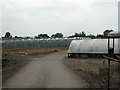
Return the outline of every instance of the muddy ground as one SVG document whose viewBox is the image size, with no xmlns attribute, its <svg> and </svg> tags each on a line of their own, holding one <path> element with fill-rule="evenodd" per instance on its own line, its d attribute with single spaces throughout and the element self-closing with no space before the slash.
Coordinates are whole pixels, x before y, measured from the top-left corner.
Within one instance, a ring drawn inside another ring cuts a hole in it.
<svg viewBox="0 0 120 90">
<path fill-rule="evenodd" d="M 95 87 L 93 88 L 108 88 L 108 62 L 107 62 L 108 60 L 104 58 L 90 58 L 86 59 L 82 58 L 65 58 L 63 61 L 65 65 L 66 65 L 73 70 L 73 71 L 81 76 L 89 83 L 89 87 L 91 88 Z M 120 73 L 119 68 L 120 64 L 119 64 L 115 62 L 111 62 L 110 69 L 110 88 L 119 88 L 120 86 L 119 80 L 120 76 L 119 78 Z"/>
<path fill-rule="evenodd" d="M 71 69 L 64 65 L 63 60 L 66 54 L 66 51 L 61 51 L 52 53 L 42 56 L 42 57 L 38 55 L 39 56 L 30 57 L 30 62 L 19 70 L 17 70 L 19 71 L 3 83 L 3 88 L 86 88 L 88 87 L 88 83 L 79 75 L 78 75 L 71 70 Z"/>
<path fill-rule="evenodd" d="M 95 58 L 84 59 L 70 58 L 66 58 L 63 60 L 65 65 L 66 65 L 73 70 L 73 71 L 81 76 L 90 84 L 89 87 L 90 88 L 94 88 L 92 87 L 97 88 L 107 88 L 107 72 L 106 74 L 107 70 L 107 63 L 106 65 L 107 61 L 104 59 L 93 59 Z"/>
<path fill-rule="evenodd" d="M 30 62 L 30 58 L 35 57 L 43 57 L 45 55 L 56 52 L 67 50 L 66 48 L 38 48 L 40 49 L 34 48 L 25 48 L 27 49 L 19 48 L 15 48 L 17 49 L 11 48 L 3 48 L 3 52 L 2 50 L 4 60 L 2 60 L 2 82 L 4 82 L 18 71 L 25 66 Z"/>
<path fill-rule="evenodd" d="M 86 59 L 80 58 L 82 59 L 78 58 L 67 58 L 67 55 L 65 55 L 65 56 L 62 61 L 63 61 L 64 64 L 71 69 L 77 74 L 79 75 L 89 83 L 89 88 L 107 88 L 107 79 L 108 81 L 107 76 L 108 72 L 107 71 L 107 60 L 103 58 L 92 58 Z M 2 63 L 2 78 L 4 83 L 8 78 L 9 78 L 19 71 L 22 68 L 27 65 L 30 61 L 29 57 L 33 58 L 31 57 L 43 57 L 48 54 L 62 51 L 66 51 L 67 53 L 67 49 L 65 48 L 49 48 L 45 49 L 47 48 L 41 49 L 14 49 L 6 48 L 8 49 L 3 49 L 3 50 L 5 57 L 8 60 L 4 60 Z"/>
</svg>

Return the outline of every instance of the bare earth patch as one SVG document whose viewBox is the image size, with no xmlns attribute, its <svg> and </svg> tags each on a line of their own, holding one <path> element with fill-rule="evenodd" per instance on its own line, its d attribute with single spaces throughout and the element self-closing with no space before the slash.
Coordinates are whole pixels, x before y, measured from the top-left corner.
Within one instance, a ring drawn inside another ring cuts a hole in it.
<svg viewBox="0 0 120 90">
<path fill-rule="evenodd" d="M 9 55 L 32 55 L 43 54 L 47 54 L 55 52 L 62 50 L 67 50 L 67 48 L 3 48 L 3 50 L 2 48 L 3 52 Z"/>
<path fill-rule="evenodd" d="M 92 88 L 107 88 L 107 59 L 105 62 L 105 59 L 91 59 L 93 58 L 89 59 L 83 59 L 69 58 L 65 58 L 64 60 L 64 64 L 66 65 L 78 74 L 87 81 L 90 85 L 89 87 Z"/>
<path fill-rule="evenodd" d="M 47 54 L 57 52 L 66 50 L 66 48 L 23 48 L 25 49 L 21 48 L 3 48 L 3 51 L 2 52 L 5 59 L 6 60 L 2 60 L 2 80 L 3 82 L 7 79 L 13 75 L 19 70 L 31 61 L 31 59 L 29 59 L 38 55 L 40 57 L 41 57 Z"/>
<path fill-rule="evenodd" d="M 107 60 L 102 58 L 103 59 L 93 58 L 86 59 L 78 58 L 69 58 L 65 57 L 64 59 L 63 57 L 63 63 L 66 65 L 76 73 L 78 74 L 89 83 L 89 88 L 107 88 L 107 80 L 108 82 L 107 76 L 108 72 L 107 71 Z M 30 62 L 30 58 L 35 57 L 42 57 L 47 54 L 61 51 L 65 51 L 68 49 L 66 48 L 24 48 L 26 49 L 20 48 L 3 48 L 3 52 L 5 55 L 6 61 L 2 61 L 2 76 L 3 82 L 8 78 L 15 74 L 20 69 Z M 114 71 L 114 77 L 117 77 L 118 79 L 118 75 L 117 71 Z M 117 64 L 115 63 L 111 65 L 114 67 L 116 67 Z M 113 79 L 110 80 L 113 81 Z"/>
</svg>

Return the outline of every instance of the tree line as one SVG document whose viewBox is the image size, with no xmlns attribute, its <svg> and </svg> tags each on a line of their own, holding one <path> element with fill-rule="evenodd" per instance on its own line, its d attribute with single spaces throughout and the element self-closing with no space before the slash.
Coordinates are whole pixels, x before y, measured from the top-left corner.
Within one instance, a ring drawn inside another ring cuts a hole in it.
<svg viewBox="0 0 120 90">
<path fill-rule="evenodd" d="M 73 35 L 66 37 L 69 38 L 73 38 L 77 37 L 75 38 L 80 37 L 84 37 L 97 38 L 107 38 L 107 35 L 114 30 L 106 30 L 102 33 L 104 34 L 99 34 L 95 35 L 91 34 L 87 35 L 84 31 L 78 33 L 74 33 Z M 42 39 L 55 38 L 62 38 L 65 36 L 61 33 L 54 33 L 56 34 L 52 34 L 50 37 L 48 34 L 39 34 L 36 36 L 34 36 L 34 39 Z M 1 38 L 4 39 L 29 39 L 32 37 L 26 36 L 27 37 L 17 36 L 13 37 L 11 33 L 10 32 L 6 32 L 4 37 Z"/>
<path fill-rule="evenodd" d="M 68 38 L 81 37 L 85 37 L 98 38 L 107 38 L 107 37 L 109 33 L 115 31 L 111 29 L 112 30 L 106 30 L 102 33 L 104 34 L 99 34 L 95 35 L 91 34 L 88 35 L 83 31 L 79 33 L 75 33 L 74 35 L 70 36 L 68 36 Z"/>
<path fill-rule="evenodd" d="M 34 39 L 42 39 L 55 38 L 63 38 L 63 34 L 61 33 L 55 33 L 57 34 L 53 34 L 50 36 L 47 34 L 39 34 L 36 36 L 34 36 Z M 4 39 L 30 39 L 32 37 L 26 36 L 25 37 L 19 36 L 15 36 L 14 38 L 10 32 L 6 32 L 4 37 L 1 38 Z"/>
</svg>

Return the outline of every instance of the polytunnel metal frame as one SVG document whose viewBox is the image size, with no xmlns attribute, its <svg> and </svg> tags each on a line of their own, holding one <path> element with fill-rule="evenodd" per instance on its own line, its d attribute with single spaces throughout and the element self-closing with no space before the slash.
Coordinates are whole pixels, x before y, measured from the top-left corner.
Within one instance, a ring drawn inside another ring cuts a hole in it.
<svg viewBox="0 0 120 90">
<path fill-rule="evenodd" d="M 115 42 L 115 38 L 120 38 L 120 32 L 116 33 L 112 32 L 108 34 L 108 56 L 104 56 L 106 55 L 102 56 L 105 57 L 108 61 L 108 90 L 110 89 L 110 76 L 111 78 L 110 71 L 110 67 L 111 61 L 117 62 L 120 63 L 120 56 L 116 56 L 115 56 L 114 52 Z M 110 43 L 110 38 L 112 38 L 113 42 L 113 46 L 111 48 Z M 117 57 L 117 59 L 115 58 Z"/>
<path fill-rule="evenodd" d="M 68 54 L 68 58 L 76 58 L 80 57 L 81 59 L 81 57 L 86 58 L 91 57 L 95 57 L 99 58 L 104 56 L 102 55 L 107 55 L 108 51 L 107 42 L 109 41 L 106 39 L 90 39 L 88 40 L 73 40 L 70 45 L 69 47 Z M 118 46 L 117 42 L 118 44 L 118 39 L 116 39 L 112 42 L 116 42 L 115 49 L 115 54 L 118 55 L 119 55 L 120 52 L 118 52 L 118 48 L 117 44 Z M 100 46 L 103 45 L 105 46 Z M 112 41 L 111 39 L 110 41 Z"/>
<path fill-rule="evenodd" d="M 108 47 L 108 51 L 107 54 L 103 55 L 102 56 L 108 60 L 108 90 L 110 89 L 110 77 L 111 77 L 111 74 L 110 74 L 110 68 L 111 66 L 110 65 L 111 65 L 111 61 L 115 62 L 120 63 L 120 56 L 119 55 L 120 55 L 119 49 L 120 49 L 119 45 L 118 46 L 119 47 L 118 49 L 118 53 L 117 54 L 115 54 L 115 40 L 116 38 L 120 38 L 120 32 L 116 33 L 113 32 L 108 34 L 107 40 L 108 39 L 108 46 L 107 47 Z M 70 53 L 68 52 L 68 58 L 71 58 L 73 56 L 77 54 L 78 54 L 78 57 L 81 53 Z M 114 41 L 112 42 L 112 47 L 110 46 L 111 41 Z M 87 53 L 84 53 L 84 54 L 87 54 Z M 118 68 L 119 68 L 119 65 L 118 65 Z M 117 87 L 120 88 L 120 86 Z M 113 39 L 111 40 L 111 39 Z M 89 53 L 88 53 L 89 54 Z M 93 53 L 92 54 L 93 54 Z M 118 81 L 119 82 L 119 81 Z M 119 84 L 118 84 L 119 85 Z"/>
</svg>

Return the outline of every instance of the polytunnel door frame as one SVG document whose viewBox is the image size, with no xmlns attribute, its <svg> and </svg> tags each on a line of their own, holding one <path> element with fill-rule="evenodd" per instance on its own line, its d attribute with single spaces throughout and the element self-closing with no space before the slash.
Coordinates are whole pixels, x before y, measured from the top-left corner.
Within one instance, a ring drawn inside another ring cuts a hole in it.
<svg viewBox="0 0 120 90">
<path fill-rule="evenodd" d="M 110 46 L 110 40 L 111 38 L 109 36 L 108 39 L 108 56 L 110 57 L 114 57 L 114 48 L 115 44 L 114 46 L 115 42 L 115 38 L 112 38 L 113 41 L 112 44 L 112 46 Z"/>
<path fill-rule="evenodd" d="M 114 48 L 115 44 L 114 46 L 115 40 L 114 41 L 115 38 L 113 36 L 112 41 L 113 39 L 112 46 L 111 48 L 110 44 L 110 40 L 111 38 L 109 36 L 108 38 L 108 57 L 114 58 Z M 110 59 L 108 59 L 108 90 L 109 90 L 110 86 Z"/>
<path fill-rule="evenodd" d="M 114 43 L 115 45 L 115 38 L 117 38 L 117 37 L 108 37 L 108 56 L 104 56 L 107 60 L 108 58 L 108 90 L 110 89 L 110 79 L 111 75 L 110 74 L 110 61 L 112 61 L 120 63 L 119 59 L 115 59 L 116 55 L 115 57 L 114 50 L 114 45 L 115 47 Z M 110 39 L 112 38 L 113 42 L 113 46 L 111 48 L 110 45 Z"/>
</svg>

